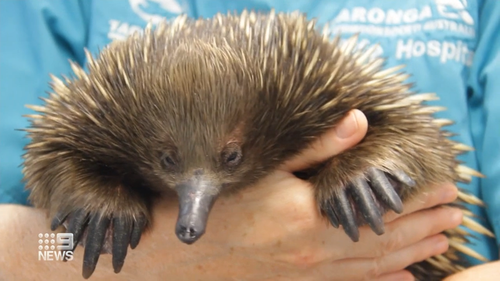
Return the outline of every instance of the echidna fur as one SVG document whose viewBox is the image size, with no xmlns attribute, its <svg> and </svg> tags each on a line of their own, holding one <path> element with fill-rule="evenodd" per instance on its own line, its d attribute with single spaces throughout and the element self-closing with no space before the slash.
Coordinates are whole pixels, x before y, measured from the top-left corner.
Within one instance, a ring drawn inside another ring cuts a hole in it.
<svg viewBox="0 0 500 281">
<path fill-rule="evenodd" d="M 149 191 L 131 191 L 109 173 L 106 179 L 91 165 L 112 169 L 121 159 L 136 158 L 130 161 L 152 161 L 145 147 L 163 136 L 154 134 L 161 120 L 170 118 L 166 134 L 178 134 L 200 137 L 201 131 L 218 130 L 213 123 L 222 122 L 229 128 L 217 135 L 231 137 L 243 142 L 244 166 L 240 178 L 233 179 L 239 189 L 250 185 L 310 144 L 315 138 L 336 125 L 350 109 L 360 109 L 369 120 L 368 134 L 360 144 L 317 167 L 308 179 L 313 183 L 319 208 L 354 178 L 364 175 L 367 168 L 374 167 L 389 174 L 400 168 L 416 182 L 415 188 L 400 185 L 396 191 L 404 202 L 435 184 L 447 182 L 469 182 L 472 176 L 483 175 L 462 165 L 455 157 L 471 148 L 447 138 L 452 135 L 441 127 L 451 124 L 449 120 L 435 119 L 431 116 L 444 108 L 424 105 L 425 101 L 437 99 L 434 93 L 414 93 L 401 66 L 385 69 L 383 58 L 373 58 L 375 46 L 357 50 L 357 35 L 340 45 L 340 36 L 333 37 L 328 28 L 318 31 L 314 22 L 299 13 L 262 14 L 245 11 L 241 15 L 219 14 L 210 19 L 193 20 L 183 16 L 136 34 L 124 41 L 114 42 L 104 49 L 96 60 L 87 52 L 89 72 L 72 63 L 76 78 L 66 78 L 64 82 L 53 76 L 53 91 L 42 106 L 29 106 L 41 114 L 31 115 L 31 127 L 26 130 L 33 141 L 26 146 L 24 169 L 26 185 L 31 191 L 31 200 L 36 206 L 48 209 L 51 216 L 72 211 L 78 206 L 110 216 L 118 214 L 132 220 L 141 213 L 151 225 Z M 408 267 L 419 280 L 438 280 L 469 267 L 462 254 L 485 260 L 464 244 L 472 230 L 492 237 L 491 232 L 473 220 L 466 204 L 482 205 L 482 201 L 461 190 L 458 200 L 452 204 L 464 210 L 463 228 L 444 231 L 450 242 L 449 251 Z M 111 160 L 102 166 L 98 154 Z M 179 116 L 193 119 L 193 124 Z"/>
</svg>

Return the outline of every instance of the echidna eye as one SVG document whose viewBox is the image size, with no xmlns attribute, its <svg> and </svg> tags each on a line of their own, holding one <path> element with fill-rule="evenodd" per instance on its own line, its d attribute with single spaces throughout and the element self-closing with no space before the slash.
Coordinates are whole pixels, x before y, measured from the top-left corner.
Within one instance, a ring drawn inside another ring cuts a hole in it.
<svg viewBox="0 0 500 281">
<path fill-rule="evenodd" d="M 176 162 L 175 161 L 172 157 L 173 156 L 167 155 L 169 154 L 164 154 L 162 160 L 163 164 L 165 167 L 166 168 L 173 168 L 177 166 Z"/>
<path fill-rule="evenodd" d="M 235 167 L 241 163 L 242 159 L 242 154 L 241 150 L 239 146 L 234 144 L 235 145 L 230 145 L 226 148 L 222 154 L 224 164 L 229 167 Z"/>
<path fill-rule="evenodd" d="M 226 160 L 227 163 L 233 163 L 237 161 L 238 160 L 238 156 L 239 156 L 237 152 L 234 152 L 230 154 Z"/>
</svg>

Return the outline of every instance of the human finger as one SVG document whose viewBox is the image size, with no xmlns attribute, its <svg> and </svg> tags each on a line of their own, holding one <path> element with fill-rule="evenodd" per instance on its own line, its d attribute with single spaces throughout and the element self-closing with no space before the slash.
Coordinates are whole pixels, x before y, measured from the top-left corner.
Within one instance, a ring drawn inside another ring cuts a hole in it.
<svg viewBox="0 0 500 281">
<path fill-rule="evenodd" d="M 426 238 L 416 243 L 380 258 L 377 258 L 372 261 L 372 269 L 369 273 L 369 277 L 375 277 L 382 273 L 399 271 L 413 264 L 443 253 L 447 251 L 448 247 L 448 240 L 444 234 L 438 234 L 427 238 Z"/>
<path fill-rule="evenodd" d="M 358 257 L 349 259 L 335 260 L 332 265 L 331 260 L 323 262 L 314 269 L 317 275 L 327 276 L 331 276 L 330 280 L 379 280 L 377 278 L 385 278 L 390 281 L 391 274 L 403 270 L 410 265 L 428 258 L 445 252 L 448 247 L 448 241 L 444 235 L 439 234 L 434 236 L 423 239 L 423 240 L 382 257 L 376 258 L 364 258 Z M 341 269 L 341 274 L 338 273 Z M 394 280 L 401 280 L 399 279 L 391 279 Z"/>
<path fill-rule="evenodd" d="M 352 147 L 362 140 L 366 134 L 368 125 L 367 117 L 359 110 L 355 109 L 350 111 L 340 122 L 335 128 L 328 131 L 317 139 L 313 144 L 298 155 L 283 164 L 281 169 L 290 172 L 302 170 L 315 163 L 319 163 Z"/>
<path fill-rule="evenodd" d="M 385 256 L 408 246 L 416 243 L 427 237 L 443 232 L 445 230 L 456 227 L 461 224 L 463 214 L 459 209 L 446 207 L 430 209 L 420 211 L 401 218 L 386 225 L 386 234 L 378 236 L 368 229 L 364 229 L 366 234 L 364 238 L 361 238 L 359 242 L 354 244 L 351 250 L 346 253 L 346 256 L 354 257 L 363 257 L 368 258 Z"/>
<path fill-rule="evenodd" d="M 308 232 L 317 234 L 301 235 L 296 239 L 297 243 L 290 245 L 280 245 L 281 253 L 275 254 L 273 259 L 293 264 L 301 264 L 305 263 L 308 266 L 327 261 L 338 261 L 348 259 L 372 259 L 386 256 L 416 243 L 428 237 L 438 234 L 445 230 L 458 226 L 461 221 L 461 211 L 453 208 L 438 208 L 420 211 L 407 216 L 388 224 L 386 234 L 378 236 L 367 228 L 363 227 L 362 237 L 359 242 L 353 243 L 341 230 L 329 228 L 332 231 L 320 231 L 320 228 L 312 229 Z M 294 233 L 301 233 L 302 230 L 294 228 Z M 313 242 L 308 242 L 307 237 Z"/>
<path fill-rule="evenodd" d="M 373 281 L 414 281 L 415 279 L 414 277 L 409 271 L 405 270 L 401 270 L 399 271 L 386 274 L 385 274 L 377 278 L 373 279 Z"/>
<path fill-rule="evenodd" d="M 444 235 L 440 234 L 426 238 L 416 243 L 384 256 L 377 258 L 364 258 L 358 257 L 349 259 L 335 260 L 332 265 L 331 260 L 323 262 L 313 269 L 316 275 L 331 276 L 330 280 L 379 280 L 377 278 L 385 278 L 390 281 L 391 274 L 400 272 L 396 276 L 404 275 L 400 271 L 412 264 L 426 259 L 432 256 L 440 254 L 446 251 L 448 247 L 447 239 Z M 342 274 L 338 274 L 339 270 L 341 270 Z M 391 279 L 394 280 L 401 280 L 399 279 Z"/>
<path fill-rule="evenodd" d="M 434 207 L 438 205 L 449 203 L 454 201 L 457 197 L 458 193 L 458 189 L 454 184 L 450 183 L 446 183 L 444 184 L 436 185 L 423 192 L 420 193 L 410 200 L 405 202 L 402 214 L 397 214 L 393 211 L 389 211 L 384 217 L 385 224 L 395 220 L 400 217 L 422 210 Z"/>
</svg>

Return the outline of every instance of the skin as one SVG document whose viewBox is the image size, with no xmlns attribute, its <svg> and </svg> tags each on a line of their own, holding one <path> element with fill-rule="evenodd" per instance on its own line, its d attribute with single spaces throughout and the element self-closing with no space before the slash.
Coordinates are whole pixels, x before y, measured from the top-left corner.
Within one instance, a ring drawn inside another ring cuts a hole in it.
<svg viewBox="0 0 500 281">
<path fill-rule="evenodd" d="M 500 276 L 500 261 L 495 261 L 489 263 L 477 266 L 474 267 L 445 279 L 444 281 L 466 281 L 487 280 L 498 280 L 498 276 Z"/>
<path fill-rule="evenodd" d="M 178 241 L 173 230 L 178 210 L 175 200 L 162 202 L 152 211 L 156 222 L 151 232 L 145 234 L 136 250 L 130 250 L 120 275 L 113 274 L 110 255 L 101 256 L 92 280 L 307 280 L 413 280 L 412 275 L 403 270 L 407 265 L 446 251 L 448 246 L 445 237 L 438 232 L 457 226 L 461 221 L 461 212 L 450 208 L 430 208 L 437 205 L 453 201 L 457 195 L 457 190 L 452 184 L 443 184 L 405 204 L 403 214 L 388 213 L 385 217 L 386 233 L 378 237 L 367 227 L 360 228 L 360 242 L 354 243 L 344 233 L 342 229 L 333 229 L 318 213 L 310 185 L 294 177 L 289 171 L 304 167 L 309 163 L 334 155 L 356 144 L 366 134 L 367 122 L 363 114 L 356 110 L 342 121 L 343 126 L 326 134 L 309 149 L 252 188 L 247 189 L 231 198 L 222 198 L 215 203 L 208 225 L 210 231 L 194 245 L 187 245 Z M 38 261 L 36 251 L 38 244 L 37 233 L 50 232 L 45 211 L 21 206 L 5 205 L 0 208 L 0 280 L 81 280 L 82 248 L 77 249 L 74 260 L 66 263 Z M 465 280 L 458 275 L 449 280 Z"/>
</svg>

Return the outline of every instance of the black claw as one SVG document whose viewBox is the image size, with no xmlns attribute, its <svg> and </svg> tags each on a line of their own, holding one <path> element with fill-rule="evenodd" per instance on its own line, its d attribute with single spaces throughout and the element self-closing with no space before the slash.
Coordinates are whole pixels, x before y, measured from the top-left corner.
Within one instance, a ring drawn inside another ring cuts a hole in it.
<svg viewBox="0 0 500 281">
<path fill-rule="evenodd" d="M 66 213 L 58 212 L 54 218 L 51 223 L 51 230 L 54 231 L 63 223 L 66 218 L 68 214 Z"/>
<path fill-rule="evenodd" d="M 84 258 L 83 265 L 82 275 L 86 280 L 92 275 L 94 271 L 99 258 L 108 226 L 109 226 L 110 220 L 109 218 L 98 215 L 100 214 L 95 214 L 91 219 L 88 226 L 88 232 L 85 244 Z"/>
<path fill-rule="evenodd" d="M 403 204 L 399 196 L 392 185 L 387 178 L 384 172 L 374 168 L 370 168 L 368 171 L 368 177 L 369 177 L 372 189 L 375 193 L 385 205 L 399 214 L 403 212 Z"/>
<path fill-rule="evenodd" d="M 334 228 L 338 228 L 339 226 L 339 221 L 332 206 L 332 204 L 333 203 L 329 202 L 323 208 L 331 224 Z"/>
<path fill-rule="evenodd" d="M 123 267 L 131 235 L 132 228 L 131 221 L 123 218 L 113 218 L 113 240 L 112 257 L 114 272 L 119 273 Z"/>
<path fill-rule="evenodd" d="M 359 231 L 354 214 L 347 196 L 345 189 L 338 189 L 335 199 L 336 212 L 346 234 L 350 237 L 352 241 L 357 242 L 359 239 Z"/>
<path fill-rule="evenodd" d="M 351 184 L 349 190 L 353 192 L 353 198 L 356 204 L 360 208 L 360 212 L 365 221 L 377 235 L 381 235 L 385 232 L 384 229 L 384 223 L 378 207 L 372 195 L 370 187 L 366 181 L 361 178 L 356 178 Z"/>
<path fill-rule="evenodd" d="M 79 209 L 68 216 L 69 220 L 67 229 L 66 233 L 73 233 L 73 251 L 75 250 L 79 243 L 83 232 L 87 224 L 88 218 L 88 213 L 83 209 Z M 66 255 L 63 259 L 63 263 L 67 261 Z"/>
<path fill-rule="evenodd" d="M 141 236 L 143 230 L 146 224 L 146 218 L 141 216 L 135 220 L 133 224 L 133 228 L 131 236 L 130 243 L 131 249 L 135 249 L 139 243 Z"/>
<path fill-rule="evenodd" d="M 392 171 L 391 173 L 396 179 L 404 184 L 408 185 L 408 186 L 412 187 L 416 186 L 416 182 L 405 173 L 404 172 L 400 170 L 395 170 L 397 171 Z"/>
<path fill-rule="evenodd" d="M 77 248 L 76 247 L 80 241 L 81 236 L 86 225 L 88 219 L 88 215 L 86 211 L 83 209 L 79 209 L 71 214 L 71 218 L 69 220 L 67 231 L 67 233 L 73 233 L 74 248 Z"/>
</svg>

